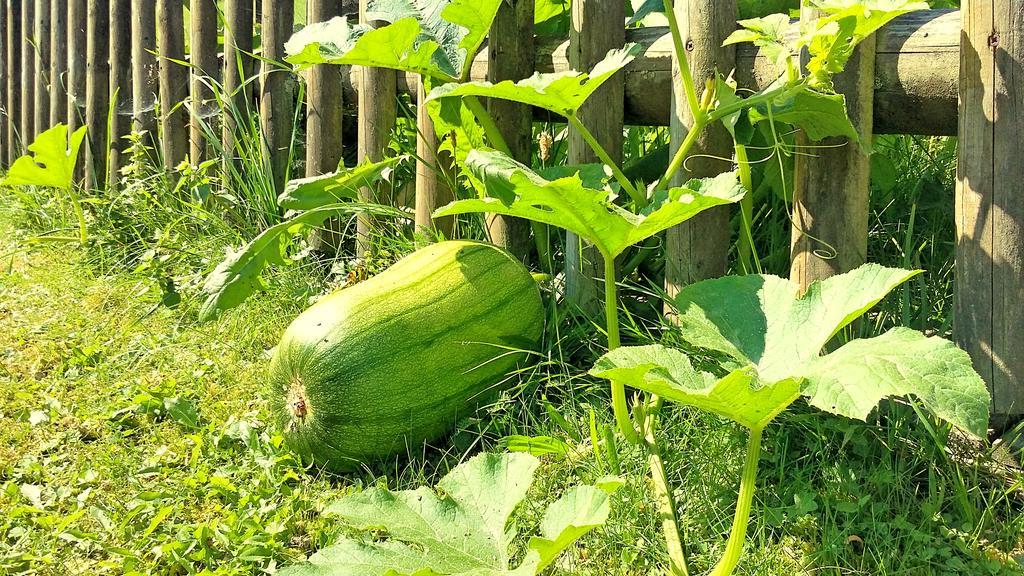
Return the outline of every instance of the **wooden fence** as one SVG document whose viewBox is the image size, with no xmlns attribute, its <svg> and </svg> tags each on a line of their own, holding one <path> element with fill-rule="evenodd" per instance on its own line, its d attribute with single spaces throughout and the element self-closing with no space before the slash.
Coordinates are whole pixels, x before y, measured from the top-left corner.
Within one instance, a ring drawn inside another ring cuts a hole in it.
<svg viewBox="0 0 1024 576">
<path fill-rule="evenodd" d="M 116 186 L 125 136 L 132 128 L 150 131 L 168 169 L 187 159 L 194 163 L 215 155 L 203 126 L 222 125 L 222 168 L 229 171 L 236 159 L 232 117 L 219 122 L 209 80 L 222 81 L 234 107 L 259 114 L 264 153 L 278 190 L 284 185 L 295 113 L 306 113 L 305 165 L 308 176 L 332 170 L 343 156 L 343 141 L 357 141 L 357 159 L 380 159 L 396 119 L 396 93 L 423 94 L 415 78 L 388 70 L 317 68 L 305 76 L 304 102 L 297 102 L 291 70 L 278 64 L 294 27 L 293 1 L 191 0 L 188 21 L 181 0 L 6 0 L 0 18 L 1 163 L 10 164 L 41 131 L 59 122 L 89 127 L 83 178 L 98 189 Z M 894 133 L 960 136 L 956 198 L 957 223 L 955 333 L 992 389 L 996 417 L 1024 413 L 1024 283 L 1024 203 L 1014 196 L 1024 187 L 1024 71 L 1024 0 L 964 0 L 962 11 L 923 11 L 899 18 L 862 47 L 838 83 L 850 102 L 851 115 L 861 134 Z M 623 29 L 623 0 L 574 0 L 569 39 L 533 38 L 533 0 L 504 2 L 494 26 L 495 37 L 473 64 L 473 79 L 520 79 L 534 72 L 590 68 L 608 49 L 638 41 L 646 50 L 623 73 L 605 85 L 581 114 L 591 131 L 609 150 L 620 151 L 623 123 L 670 126 L 672 146 L 680 144 L 690 121 L 671 82 L 678 72 L 666 28 Z M 797 159 L 791 276 L 805 283 L 857 266 L 866 259 L 869 161 L 851 145 Z M 675 0 L 693 72 L 699 84 L 714 69 L 733 69 L 741 86 L 758 89 L 778 76 L 772 65 L 748 46 L 723 48 L 720 41 L 735 28 L 735 0 Z M 724 273 L 728 248 L 728 210 L 711 211 L 667 234 L 667 289 Z M 453 194 L 432 166 L 440 161 L 432 125 L 420 107 L 416 197 L 417 225 L 451 229 L 448 222 L 430 222 L 430 212 Z M 493 101 L 489 105 L 515 155 L 528 161 L 532 144 L 530 109 Z M 584 305 L 592 298 L 593 256 L 585 246 L 569 253 L 568 295 Z M 522 255 L 529 228 L 515 220 L 494 217 L 487 222 L 494 241 Z M 338 0 L 307 0 L 309 21 L 324 20 L 355 8 Z M 698 148 L 712 157 L 732 154 L 722 134 L 710 131 Z M 731 168 L 727 162 L 700 159 L 687 166 L 694 173 L 709 175 Z M 569 155 L 572 162 L 592 161 L 588 148 L 570 134 Z M 342 110 L 358 110 L 357 135 L 345 140 Z M 823 258 L 807 238 L 815 238 L 836 248 L 835 257 Z M 252 54 L 257 23 L 261 34 L 259 59 Z M 378 199 L 379 190 L 365 190 L 365 199 Z M 360 242 L 369 222 L 359 223 Z M 258 72 L 258 83 L 245 81 Z"/>
</svg>

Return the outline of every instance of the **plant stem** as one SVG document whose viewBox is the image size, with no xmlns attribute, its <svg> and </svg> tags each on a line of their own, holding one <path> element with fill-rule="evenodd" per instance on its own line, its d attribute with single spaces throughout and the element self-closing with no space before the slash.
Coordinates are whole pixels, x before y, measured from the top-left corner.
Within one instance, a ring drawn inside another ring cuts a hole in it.
<svg viewBox="0 0 1024 576">
<path fill-rule="evenodd" d="M 672 178 L 681 167 L 687 155 L 695 144 L 697 139 L 708 121 L 704 118 L 698 118 L 691 127 L 683 141 L 655 189 L 660 190 L 667 188 Z"/>
<path fill-rule="evenodd" d="M 756 481 L 757 470 L 759 461 L 763 428 L 755 428 L 750 430 L 746 458 L 743 468 L 740 483 L 739 495 L 733 523 L 725 553 L 710 574 L 710 576 L 730 576 L 737 565 L 743 549 Z"/>
<path fill-rule="evenodd" d="M 571 125 L 576 129 L 587 144 L 604 164 L 610 167 L 615 178 L 629 195 L 638 208 L 645 206 L 647 201 L 646 194 L 637 189 L 617 164 L 610 156 L 593 135 L 575 115 L 572 115 L 567 117 Z"/>
<path fill-rule="evenodd" d="M 668 550 L 670 573 L 674 576 L 689 576 L 687 560 L 681 539 L 672 487 L 668 481 L 661 453 L 660 447 L 654 434 L 654 416 L 657 412 L 657 408 L 651 408 L 651 414 L 648 418 L 647 435 L 645 443 L 648 455 L 649 465 L 657 499 L 663 534 Z"/>
<path fill-rule="evenodd" d="M 756 251 L 752 234 L 753 198 L 753 190 L 751 170 L 745 144 L 735 143 L 735 154 L 740 183 L 745 188 L 746 192 L 740 202 L 741 222 L 741 231 L 739 241 L 738 253 L 744 273 L 748 274 L 755 270 L 757 274 L 762 274 L 762 267 Z"/>
<path fill-rule="evenodd" d="M 673 43 L 674 51 L 678 61 L 681 78 L 686 98 L 692 117 L 696 120 L 706 116 L 700 105 L 691 71 L 689 67 L 687 53 L 675 13 L 672 0 L 664 0 L 665 14 L 668 21 Z"/>
<path fill-rule="evenodd" d="M 614 258 L 606 254 L 601 254 L 604 261 L 605 306 L 606 326 L 609 352 L 620 346 L 620 339 L 617 309 L 617 290 Z M 625 388 L 622 383 L 611 380 L 611 388 L 613 412 L 617 423 L 623 435 L 627 441 L 633 444 L 639 444 L 641 439 L 632 422 L 625 395 Z"/>
<path fill-rule="evenodd" d="M 465 105 L 476 117 L 484 131 L 492 147 L 497 150 L 511 157 L 512 153 L 504 137 L 493 118 L 489 112 L 476 96 L 463 96 L 462 100 Z"/>
</svg>

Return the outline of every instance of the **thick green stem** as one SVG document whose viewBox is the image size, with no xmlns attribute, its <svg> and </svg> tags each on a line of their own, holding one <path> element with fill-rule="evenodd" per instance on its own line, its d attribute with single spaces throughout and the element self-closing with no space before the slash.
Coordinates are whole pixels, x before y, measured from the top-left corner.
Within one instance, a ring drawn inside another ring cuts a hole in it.
<svg viewBox="0 0 1024 576">
<path fill-rule="evenodd" d="M 673 42 L 674 49 L 679 65 L 680 74 L 687 102 L 693 118 L 698 119 L 702 118 L 705 114 L 700 105 L 691 71 L 689 67 L 687 54 L 680 29 L 675 14 L 672 0 L 664 0 L 665 14 L 667 18 Z"/>
<path fill-rule="evenodd" d="M 738 563 L 743 550 L 756 482 L 756 478 L 760 454 L 763 428 L 750 429 L 747 452 L 741 476 L 739 494 L 735 515 L 725 553 L 710 574 L 710 576 L 730 576 Z"/>
<path fill-rule="evenodd" d="M 512 156 L 511 150 L 504 137 L 490 113 L 479 99 L 475 96 L 463 96 L 462 100 L 465 105 L 476 117 L 484 131 L 492 147 L 497 150 L 507 155 Z"/>
<path fill-rule="evenodd" d="M 689 130 L 685 138 L 673 157 L 665 173 L 659 182 L 656 189 L 661 190 L 667 188 L 672 178 L 682 166 L 689 152 L 695 144 L 697 139 L 706 125 L 706 120 L 702 119 L 698 119 Z"/>
<path fill-rule="evenodd" d="M 614 258 L 607 254 L 602 254 L 604 262 L 605 274 L 604 280 L 605 288 L 605 306 L 606 326 L 609 352 L 620 346 L 620 339 L 617 309 L 617 290 Z M 613 412 L 617 423 L 623 435 L 627 441 L 633 444 L 639 444 L 641 439 L 632 422 L 625 395 L 625 388 L 622 383 L 611 380 L 611 388 Z"/>
<path fill-rule="evenodd" d="M 745 144 L 735 143 L 735 155 L 740 182 L 746 192 L 740 202 L 741 222 L 741 227 L 738 252 L 741 265 L 745 274 L 753 272 L 762 273 L 761 263 L 756 251 L 752 234 L 753 202 L 753 188 L 751 170 Z"/>
<path fill-rule="evenodd" d="M 657 408 L 652 408 L 648 420 L 646 442 L 649 463 L 661 520 L 663 536 L 668 550 L 670 574 L 674 576 L 689 576 L 688 565 L 679 527 L 672 487 L 667 478 L 660 448 L 653 430 Z"/>
<path fill-rule="evenodd" d="M 576 116 L 568 116 L 569 123 L 576 129 L 587 144 L 604 164 L 610 167 L 614 176 L 639 209 L 645 206 L 647 201 L 646 194 L 640 191 L 629 179 L 587 128 Z"/>
</svg>

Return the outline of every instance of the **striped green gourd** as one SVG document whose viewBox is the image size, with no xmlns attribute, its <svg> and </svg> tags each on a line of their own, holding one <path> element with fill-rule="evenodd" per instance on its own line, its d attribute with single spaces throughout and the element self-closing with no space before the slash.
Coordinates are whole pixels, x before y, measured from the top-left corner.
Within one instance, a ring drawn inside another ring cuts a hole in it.
<svg viewBox="0 0 1024 576">
<path fill-rule="evenodd" d="M 371 279 L 329 295 L 299 315 L 286 330 L 271 362 L 271 382 L 276 414 L 288 444 L 307 459 L 335 470 L 348 470 L 362 463 L 400 452 L 418 453 L 425 441 L 435 440 L 450 431 L 459 418 L 471 415 L 477 405 L 492 398 L 510 380 L 509 375 L 539 341 L 543 326 L 544 312 L 538 286 L 528 270 L 510 254 L 490 244 L 465 241 L 445 241 L 420 249 Z"/>
</svg>

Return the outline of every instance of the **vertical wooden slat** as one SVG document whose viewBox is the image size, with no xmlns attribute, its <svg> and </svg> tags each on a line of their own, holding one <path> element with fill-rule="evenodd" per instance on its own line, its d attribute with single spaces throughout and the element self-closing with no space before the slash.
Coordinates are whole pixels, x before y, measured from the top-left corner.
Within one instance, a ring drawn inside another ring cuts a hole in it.
<svg viewBox="0 0 1024 576">
<path fill-rule="evenodd" d="M 294 14 L 293 2 L 276 2 L 263 5 L 262 24 L 262 54 L 260 111 L 264 156 L 277 192 L 282 192 L 288 175 L 288 169 L 294 108 L 292 89 L 293 83 L 289 77 L 288 69 L 279 64 L 285 57 L 283 46 L 292 33 Z"/>
<path fill-rule="evenodd" d="M 209 147 L 203 125 L 215 122 L 216 107 L 212 90 L 209 81 L 219 79 L 218 42 L 218 17 L 216 0 L 192 0 L 190 4 L 190 19 L 191 33 L 190 38 L 191 88 L 190 97 L 191 107 L 190 130 L 190 159 L 193 164 L 198 164 L 208 156 Z"/>
<path fill-rule="evenodd" d="M 666 232 L 665 289 L 671 298 L 685 285 L 701 280 L 721 276 L 726 272 L 730 242 L 730 207 L 724 206 L 709 210 Z M 737 9 L 735 0 L 677 0 L 675 10 L 697 94 L 702 94 L 707 80 L 713 78 L 717 70 L 728 74 L 736 65 L 736 46 L 723 47 L 722 42 L 736 27 Z M 680 185 L 691 178 L 710 177 L 731 169 L 731 162 L 715 158 L 732 158 L 733 142 L 727 130 L 719 123 L 705 128 L 695 144 L 685 165 L 674 177 L 672 185 Z M 670 150 L 673 155 L 685 138 L 693 124 L 693 116 L 680 80 L 679 61 L 673 57 L 673 78 L 672 113 L 670 121 Z"/>
<path fill-rule="evenodd" d="M 34 115 L 36 78 L 35 77 L 35 64 L 33 40 L 34 26 L 34 12 L 35 0 L 23 0 L 21 17 L 21 63 L 20 67 L 21 77 L 21 111 L 20 128 L 23 148 L 34 142 Z"/>
<path fill-rule="evenodd" d="M 495 83 L 504 80 L 519 80 L 531 76 L 534 70 L 534 0 L 514 0 L 510 3 L 503 2 L 492 25 L 488 45 L 488 80 Z M 532 150 L 532 112 L 530 107 L 492 98 L 488 103 L 488 109 L 502 133 L 514 158 L 527 165 L 531 164 Z M 525 259 L 529 251 L 530 224 L 522 219 L 490 214 L 487 219 L 488 232 L 492 242 L 507 249 L 518 258 Z"/>
<path fill-rule="evenodd" d="M 382 160 L 389 143 L 396 119 L 396 90 L 397 76 L 395 71 L 382 68 L 359 67 L 358 72 L 360 79 L 357 96 L 358 124 L 357 146 L 358 163 Z M 367 216 L 360 216 L 357 222 L 356 254 L 361 257 L 371 249 L 369 234 L 374 225 L 372 219 Z M 387 203 L 392 199 L 378 197 L 378 194 L 390 196 L 389 190 L 384 190 L 385 183 L 375 189 L 367 187 L 360 190 L 360 201 L 365 202 L 380 202 Z M 367 0 L 360 0 L 360 21 L 372 27 L 381 23 L 366 20 Z"/>
<path fill-rule="evenodd" d="M 132 102 L 133 130 L 148 133 L 147 145 L 155 149 L 158 143 L 156 112 L 158 95 L 158 69 L 156 57 L 157 44 L 156 37 L 156 8 L 153 0 L 133 0 L 131 8 L 132 66 Z"/>
<path fill-rule="evenodd" d="M 621 48 L 624 43 L 624 3 L 620 0 L 580 0 L 572 4 L 572 22 L 570 31 L 568 55 L 570 67 L 575 70 L 588 71 L 612 49 Z M 579 118 L 614 161 L 621 161 L 624 93 L 622 73 L 617 75 L 606 82 L 587 102 L 579 113 Z M 566 233 L 566 299 L 590 314 L 600 311 L 597 279 L 604 276 L 600 255 L 592 246 L 581 246 L 582 241 L 574 234 Z M 568 164 L 598 163 L 598 158 L 575 130 L 570 130 L 568 149 Z"/>
<path fill-rule="evenodd" d="M 87 0 L 68 0 L 67 32 L 68 52 L 68 105 L 67 114 L 69 129 L 73 131 L 85 124 L 84 108 L 86 93 L 86 76 L 87 60 L 86 56 L 87 40 Z M 84 163 L 80 162 L 77 170 L 79 178 L 84 175 Z"/>
<path fill-rule="evenodd" d="M 830 138 L 820 142 L 811 142 L 802 133 L 797 136 L 797 146 L 809 146 L 795 157 L 794 182 L 794 219 L 792 235 L 791 279 L 805 288 L 814 281 L 855 268 L 866 261 L 868 227 L 870 160 L 856 143 L 848 143 L 842 138 Z M 873 114 L 875 43 L 873 37 L 859 44 L 843 73 L 835 77 L 835 89 L 846 96 L 849 115 L 863 142 L 871 143 Z M 817 17 L 818 12 L 805 8 L 803 16 L 807 18 Z"/>
<path fill-rule="evenodd" d="M 225 6 L 225 51 L 224 90 L 231 98 L 223 117 L 222 147 L 225 158 L 225 173 L 229 176 L 237 169 L 235 144 L 239 118 L 244 123 L 252 109 L 251 91 L 246 81 L 253 73 L 253 31 L 254 23 L 253 2 L 249 0 L 227 0 Z"/>
<path fill-rule="evenodd" d="M 86 152 L 87 185 L 100 187 L 106 183 L 106 151 L 108 143 L 107 120 L 109 108 L 109 5 L 108 0 L 89 0 L 88 5 L 87 25 L 86 116 L 88 146 Z"/>
<path fill-rule="evenodd" d="M 183 6 L 178 0 L 157 0 L 157 39 L 159 52 L 160 130 L 160 140 L 165 170 L 172 171 L 188 156 L 188 118 L 186 108 L 182 105 L 188 97 L 188 69 L 180 63 L 185 60 L 184 45 Z"/>
<path fill-rule="evenodd" d="M 49 0 L 36 1 L 34 37 L 36 45 L 35 50 L 35 74 L 36 78 L 34 120 L 34 128 L 37 135 L 41 133 L 50 127 L 50 67 L 51 50 L 50 43 L 51 39 L 50 22 L 51 13 Z"/>
<path fill-rule="evenodd" d="M 20 136 L 20 127 L 21 109 L 20 78 L 17 72 L 20 66 L 21 58 L 21 0 L 8 0 L 6 7 L 6 18 L 8 25 L 6 33 L 6 41 L 8 48 L 6 56 L 6 64 L 8 71 L 7 80 L 5 88 L 8 116 L 8 123 L 6 127 L 8 144 L 6 160 L 9 167 L 20 154 L 23 148 Z"/>
<path fill-rule="evenodd" d="M 1024 414 L 1024 351 L 1019 344 L 1024 325 L 1024 207 L 1020 195 L 1020 182 L 1024 181 L 1024 114 L 1024 92 L 1019 88 L 1024 81 L 1024 0 L 964 0 L 961 10 L 962 22 L 958 171 L 956 194 L 957 250 L 956 254 L 955 329 L 957 343 L 970 353 L 976 368 L 988 384 L 992 395 L 993 423 L 997 428 L 1012 422 L 1011 417 Z"/>
<path fill-rule="evenodd" d="M 120 169 L 126 161 L 122 158 L 127 144 L 125 137 L 131 133 L 132 90 L 131 67 L 132 46 L 131 41 L 131 0 L 109 0 L 110 17 L 109 48 L 110 52 L 109 95 L 112 112 L 109 119 L 110 129 L 110 153 L 108 161 L 108 189 L 114 189 L 119 179 Z"/>
<path fill-rule="evenodd" d="M 454 232 L 454 217 L 432 218 L 434 210 L 454 200 L 454 195 L 448 183 L 446 175 L 452 164 L 452 158 L 450 152 L 437 150 L 441 140 L 436 133 L 425 102 L 427 90 L 423 82 L 417 82 L 417 153 L 415 207 L 415 228 L 417 232 L 451 239 Z"/>
<path fill-rule="evenodd" d="M 50 84 L 51 88 L 49 121 L 50 125 L 67 122 L 68 106 L 67 88 L 68 54 L 67 31 L 68 0 L 51 0 L 51 53 Z"/>
<path fill-rule="evenodd" d="M 3 93 L 0 97 L 0 109 L 2 113 L 0 117 L 0 166 L 6 167 L 10 142 L 7 128 L 10 122 L 10 110 L 6 101 L 7 85 L 7 77 L 10 69 L 7 62 L 7 54 L 8 46 L 7 31 L 9 24 L 5 1 L 5 5 L 0 5 L 0 89 Z"/>
</svg>

